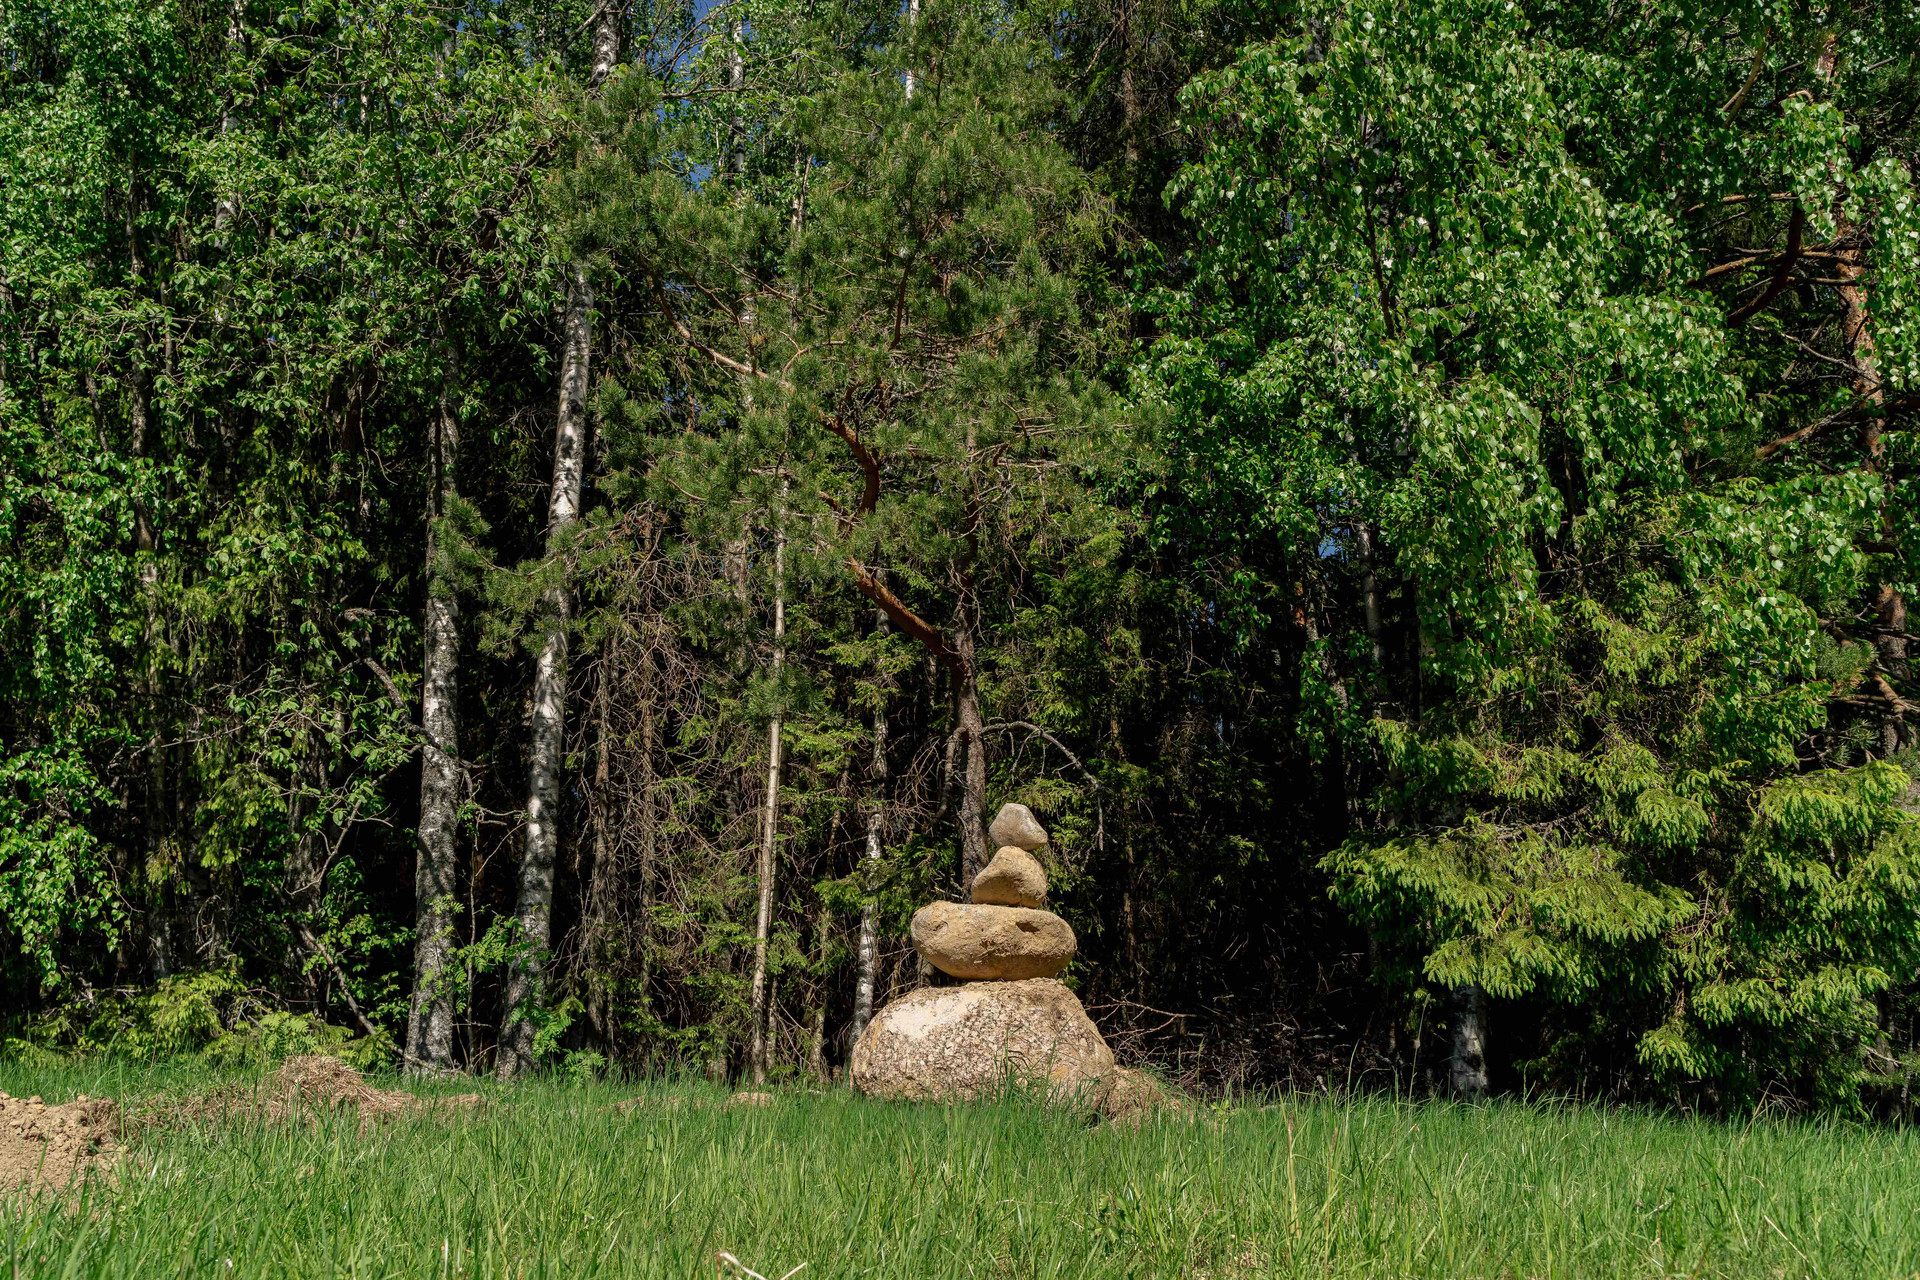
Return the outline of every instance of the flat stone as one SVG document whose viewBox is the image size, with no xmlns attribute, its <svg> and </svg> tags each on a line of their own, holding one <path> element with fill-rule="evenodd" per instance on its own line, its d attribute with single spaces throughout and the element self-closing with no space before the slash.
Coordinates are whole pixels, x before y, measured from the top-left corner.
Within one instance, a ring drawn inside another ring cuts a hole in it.
<svg viewBox="0 0 1920 1280">
<path fill-rule="evenodd" d="M 1115 1067 L 1113 1055 L 1075 995 L 1056 979 L 1036 979 L 921 988 L 891 1002 L 874 1017 L 852 1050 L 851 1073 L 855 1089 L 872 1097 L 901 1100 L 964 1101 L 992 1095 L 1006 1087 L 1040 1086 L 1056 1097 L 1097 1100 Z"/>
<path fill-rule="evenodd" d="M 1032 908 L 1040 907 L 1046 899 L 1048 885 L 1043 867 L 1032 854 L 1016 846 L 1009 845 L 999 849 L 993 859 L 975 878 L 970 889 L 973 903 Z"/>
<path fill-rule="evenodd" d="M 1022 980 L 1054 977 L 1063 969 L 1078 947 L 1071 927 L 1057 915 L 1046 911 L 995 905 L 974 905 L 934 902 L 916 912 L 911 923 L 911 937 L 919 953 L 942 972 L 964 979 Z"/>
<path fill-rule="evenodd" d="M 989 828 L 988 836 L 995 846 L 1013 846 L 1029 852 L 1048 843 L 1048 836 L 1028 807 L 1020 804 L 1009 803 L 1002 806 Z"/>
</svg>

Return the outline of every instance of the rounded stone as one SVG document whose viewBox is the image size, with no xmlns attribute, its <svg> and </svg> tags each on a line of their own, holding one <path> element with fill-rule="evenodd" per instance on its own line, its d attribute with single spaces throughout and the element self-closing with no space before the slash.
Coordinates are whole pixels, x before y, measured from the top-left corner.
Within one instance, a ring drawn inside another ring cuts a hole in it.
<svg viewBox="0 0 1920 1280">
<path fill-rule="evenodd" d="M 1027 806 L 1015 803 L 1009 803 L 1002 806 L 989 828 L 988 835 L 995 846 L 1013 846 L 1029 852 L 1048 843 L 1048 836 Z"/>
<path fill-rule="evenodd" d="M 934 902 L 916 912 L 911 923 L 911 937 L 919 953 L 942 972 L 963 979 L 1021 980 L 1054 977 L 1063 969 L 1078 947 L 1071 926 L 1052 912 L 1015 907 Z"/>
<path fill-rule="evenodd" d="M 917 989 L 885 1006 L 872 1020 L 854 1047 L 850 1065 L 853 1083 L 860 1092 L 882 1099 L 960 1101 L 989 1096 L 1012 1083 L 1015 1087 L 1039 1084 L 1056 1096 L 1098 1095 L 1116 1066 L 1111 1051 L 1075 995 L 1056 979 L 1033 979 Z"/>
<path fill-rule="evenodd" d="M 1045 901 L 1048 885 L 1043 867 L 1032 854 L 1016 846 L 1009 845 L 999 849 L 987 866 L 975 877 L 971 887 L 973 903 L 1032 908 L 1040 907 Z"/>
</svg>

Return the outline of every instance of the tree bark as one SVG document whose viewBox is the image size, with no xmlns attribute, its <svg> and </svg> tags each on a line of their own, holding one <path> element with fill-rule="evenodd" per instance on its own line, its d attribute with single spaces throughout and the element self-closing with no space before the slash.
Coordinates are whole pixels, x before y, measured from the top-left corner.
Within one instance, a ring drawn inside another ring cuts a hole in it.
<svg viewBox="0 0 1920 1280">
<path fill-rule="evenodd" d="M 1139 164 L 1137 125 L 1139 107 L 1134 75 L 1133 11 L 1138 0 L 1121 0 L 1120 28 L 1117 41 L 1120 66 L 1118 83 L 1122 112 L 1122 135 L 1128 180 L 1132 181 Z"/>
<path fill-rule="evenodd" d="M 570 593 L 564 582 L 550 589 L 543 602 L 549 622 L 535 672 L 526 833 L 516 913 L 520 930 L 520 951 L 510 968 L 497 1074 L 508 1079 L 533 1066 L 534 1010 L 542 997 L 549 950 L 559 816 L 559 776 L 563 758 Z M 563 551 L 565 537 L 578 515 L 585 470 L 589 360 L 592 337 L 592 294 L 582 262 L 570 266 L 564 323 L 553 480 L 547 534 L 547 554 L 550 559 Z"/>
<path fill-rule="evenodd" d="M 453 1069 L 453 999 L 448 970 L 454 948 L 458 858 L 456 845 L 461 776 L 458 762 L 458 603 L 454 585 L 439 572 L 441 526 L 457 496 L 458 420 L 452 403 L 459 369 L 449 352 L 445 381 L 429 447 L 433 481 L 430 489 L 426 554 L 425 644 L 421 720 L 425 738 L 422 753 L 416 882 L 416 952 L 406 1054 L 411 1069 L 439 1074 Z"/>
<path fill-rule="evenodd" d="M 1488 1086 L 1484 1046 L 1484 1015 L 1485 993 L 1477 984 L 1461 984 L 1451 992 L 1452 1017 L 1451 1027 L 1450 1085 L 1453 1096 L 1465 1101 L 1479 1101 L 1485 1097 Z"/>
<path fill-rule="evenodd" d="M 864 883 L 851 1040 L 856 1043 L 872 1018 L 877 978 L 877 904 L 873 898 L 877 870 L 882 857 L 888 777 L 887 739 L 888 725 L 886 698 L 890 681 L 886 679 L 883 653 L 876 661 L 876 700 L 872 724 L 873 741 L 864 858 Z M 876 610 L 875 639 L 883 642 L 891 628 L 885 610 Z"/>
<path fill-rule="evenodd" d="M 651 977 L 651 906 L 658 837 L 658 817 L 655 805 L 656 777 L 654 757 L 656 737 L 656 690 L 653 636 L 647 635 L 642 659 L 643 697 L 640 709 L 641 727 L 641 758 L 640 771 L 641 805 L 639 828 L 640 860 L 637 946 L 639 950 L 640 971 L 636 999 L 643 1013 L 648 1008 Z"/>
<path fill-rule="evenodd" d="M 815 918 L 815 957 L 816 971 L 823 980 L 813 986 L 815 1004 L 811 1012 L 811 1027 L 809 1061 L 812 1074 L 823 1085 L 831 1081 L 832 1073 L 826 1058 L 826 1020 L 828 988 L 824 981 L 831 943 L 832 914 L 825 903 L 820 903 Z"/>
<path fill-rule="evenodd" d="M 771 670 L 775 686 L 775 709 L 769 724 L 768 767 L 762 832 L 757 871 L 758 889 L 750 1015 L 750 1055 L 753 1084 L 764 1085 L 768 1064 L 768 948 L 775 884 L 780 792 L 782 719 L 779 686 L 784 663 L 784 511 L 775 508 L 774 619 Z M 785 485 L 783 481 L 781 507 L 785 499 Z"/>
<path fill-rule="evenodd" d="M 1895 539 L 1886 471 L 1885 394 L 1865 294 L 1860 282 L 1868 270 L 1861 232 L 1842 214 L 1836 218 L 1837 243 L 1846 244 L 1835 265 L 1843 311 L 1843 330 L 1851 372 L 1850 388 L 1858 399 L 1873 406 L 1873 411 L 1863 425 L 1860 442 L 1866 468 L 1883 481 L 1879 502 L 1883 536 L 1890 542 Z M 1890 757 L 1902 748 L 1904 722 L 1902 704 L 1890 679 L 1904 682 L 1908 674 L 1904 599 L 1895 585 L 1883 582 L 1877 591 L 1874 604 L 1876 619 L 1875 652 L 1880 688 L 1888 703 L 1880 725 L 1881 755 Z M 1828 33 L 1815 65 L 1816 74 L 1830 86 L 1837 68 L 1839 36 Z M 1836 181 L 1835 202 L 1844 204 L 1845 189 Z"/>
<path fill-rule="evenodd" d="M 595 701 L 595 761 L 592 791 L 589 798 L 592 858 L 579 960 L 587 987 L 586 1012 L 594 1034 L 602 1048 L 610 1048 L 610 999 L 606 980 L 607 944 L 614 931 L 612 905 L 617 889 L 607 811 L 611 770 L 611 733 L 609 716 L 611 661 L 602 659 Z"/>
<path fill-rule="evenodd" d="M 920 10 L 920 0 L 908 0 L 906 15 L 906 24 L 909 35 L 916 29 Z M 913 98 L 916 88 L 916 76 L 910 64 L 903 77 L 905 98 L 909 101 Z"/>
<path fill-rule="evenodd" d="M 973 592 L 970 578 L 963 583 L 960 608 L 956 612 L 953 641 L 960 660 L 954 670 L 958 727 L 965 751 L 962 805 L 959 820 L 961 847 L 961 883 L 963 891 L 985 865 L 989 855 L 984 818 L 987 773 L 982 720 L 979 707 L 972 628 L 973 612 Z"/>
<path fill-rule="evenodd" d="M 596 88 L 603 84 L 620 60 L 621 30 L 624 6 L 615 0 L 598 0 L 593 19 L 593 58 L 589 76 L 589 85 Z"/>
</svg>

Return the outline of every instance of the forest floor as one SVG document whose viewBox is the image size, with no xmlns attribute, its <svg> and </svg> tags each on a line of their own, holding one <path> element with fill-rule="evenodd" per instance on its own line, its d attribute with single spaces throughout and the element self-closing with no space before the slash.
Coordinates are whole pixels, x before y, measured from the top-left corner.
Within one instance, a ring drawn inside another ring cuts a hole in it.
<svg viewBox="0 0 1920 1280">
<path fill-rule="evenodd" d="M 768 1105 L 737 1106 L 724 1091 L 697 1083 L 367 1085 L 208 1075 L 187 1067 L 36 1067 L 0 1061 L 0 1092 L 40 1096 L 49 1111 L 84 1096 L 119 1099 L 126 1122 L 75 1187 L 0 1197 L 0 1274 L 12 1277 L 741 1277 L 987 1277 L 1639 1277 L 1908 1277 L 1920 1272 L 1920 1133 L 1827 1122 L 1728 1123 L 1560 1105 L 1457 1106 L 1384 1100 L 1283 1099 L 1198 1107 L 1126 1128 L 1017 1098 L 964 1108 L 878 1104 L 839 1091 L 775 1090 Z M 288 1104 L 344 1087 L 373 1095 L 332 1108 Z"/>
</svg>

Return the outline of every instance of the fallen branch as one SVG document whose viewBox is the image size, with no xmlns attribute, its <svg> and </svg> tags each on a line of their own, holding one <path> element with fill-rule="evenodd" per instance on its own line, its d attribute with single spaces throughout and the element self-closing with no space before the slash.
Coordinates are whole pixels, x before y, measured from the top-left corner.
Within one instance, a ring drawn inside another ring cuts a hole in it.
<svg viewBox="0 0 1920 1280">
<path fill-rule="evenodd" d="M 727 1274 L 726 1267 L 734 1268 L 735 1274 L 746 1277 L 750 1280 L 768 1280 L 765 1276 L 749 1267 L 728 1251 L 716 1251 L 716 1275 L 723 1280 Z M 782 1276 L 778 1280 L 789 1280 L 810 1264 L 804 1262 Z"/>
</svg>

